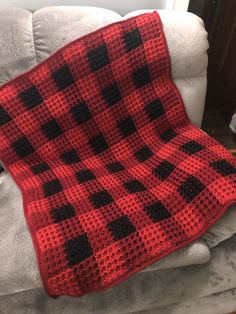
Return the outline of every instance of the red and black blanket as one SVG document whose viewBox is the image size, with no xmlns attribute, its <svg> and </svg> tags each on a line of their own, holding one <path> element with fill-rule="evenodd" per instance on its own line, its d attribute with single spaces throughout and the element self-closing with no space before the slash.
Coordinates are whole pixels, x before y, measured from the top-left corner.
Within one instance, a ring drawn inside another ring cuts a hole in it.
<svg viewBox="0 0 236 314">
<path fill-rule="evenodd" d="M 136 272 L 197 238 L 215 222 L 236 199 L 236 159 L 222 146 L 202 131 L 193 126 L 188 118 L 180 95 L 171 78 L 170 61 L 161 22 L 155 11 L 112 24 L 74 41 L 28 72 L 0 87 L 0 158 L 17 183 L 22 192 L 25 214 L 37 255 L 40 272 L 47 293 L 52 296 L 66 295 L 77 296 L 108 287 L 124 280 Z"/>
</svg>

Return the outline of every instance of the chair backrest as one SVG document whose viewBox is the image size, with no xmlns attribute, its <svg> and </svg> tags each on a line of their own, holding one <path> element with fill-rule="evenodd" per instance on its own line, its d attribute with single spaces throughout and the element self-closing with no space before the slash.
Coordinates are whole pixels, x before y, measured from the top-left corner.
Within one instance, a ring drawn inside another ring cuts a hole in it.
<svg viewBox="0 0 236 314">
<path fill-rule="evenodd" d="M 0 9 L 0 85 L 13 77 L 29 69 L 46 58 L 58 49 L 70 41 L 92 31 L 110 23 L 117 21 L 135 14 L 146 12 L 147 10 L 133 12 L 123 17 L 114 11 L 100 8 L 74 6 L 76 7 L 48 7 L 38 10 L 33 13 L 24 9 L 16 8 L 10 8 Z M 207 51 L 208 47 L 207 35 L 202 20 L 191 13 L 172 10 L 160 10 L 159 13 L 161 17 L 170 54 L 172 67 L 172 76 L 183 98 L 186 109 L 190 119 L 194 124 L 200 127 L 204 108 L 206 88 Z"/>
</svg>

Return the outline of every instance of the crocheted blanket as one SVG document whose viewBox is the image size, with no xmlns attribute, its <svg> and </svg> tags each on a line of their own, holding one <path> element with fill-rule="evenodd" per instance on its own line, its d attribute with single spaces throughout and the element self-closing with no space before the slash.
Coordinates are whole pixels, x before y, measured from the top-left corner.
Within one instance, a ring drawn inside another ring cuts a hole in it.
<svg viewBox="0 0 236 314">
<path fill-rule="evenodd" d="M 212 138 L 192 125 L 187 117 L 181 97 L 171 78 L 170 60 L 164 34 L 159 16 L 155 11 L 112 24 L 74 41 L 61 49 L 45 61 L 26 73 L 9 82 L 0 88 L 0 158 L 17 183 L 23 194 L 25 216 L 33 239 L 43 283 L 48 294 L 52 296 L 66 295 L 80 296 L 89 292 L 109 287 L 124 280 L 136 272 L 197 238 L 221 216 L 229 205 L 236 201 L 236 159 Z"/>
</svg>

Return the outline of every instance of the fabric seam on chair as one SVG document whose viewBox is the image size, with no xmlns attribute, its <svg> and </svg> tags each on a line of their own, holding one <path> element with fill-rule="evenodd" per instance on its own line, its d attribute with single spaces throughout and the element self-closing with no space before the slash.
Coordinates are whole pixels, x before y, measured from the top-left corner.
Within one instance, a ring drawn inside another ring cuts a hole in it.
<svg viewBox="0 0 236 314">
<path fill-rule="evenodd" d="M 31 17 L 31 22 L 32 34 L 32 38 L 34 53 L 36 62 L 38 65 L 38 60 L 36 52 L 35 43 L 34 35 L 34 31 L 33 18 L 34 14 L 32 12 Z"/>
</svg>

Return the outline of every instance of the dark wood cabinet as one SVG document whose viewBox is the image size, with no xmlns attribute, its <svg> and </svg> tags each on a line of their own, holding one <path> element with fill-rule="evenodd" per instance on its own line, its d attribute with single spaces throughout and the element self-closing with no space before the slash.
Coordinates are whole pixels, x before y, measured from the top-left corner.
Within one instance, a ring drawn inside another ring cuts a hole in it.
<svg viewBox="0 0 236 314">
<path fill-rule="evenodd" d="M 216 105 L 225 118 L 227 122 L 230 122 L 232 116 L 236 109 L 236 0 L 190 0 L 189 11 L 199 15 L 204 20 L 205 26 L 208 32 L 208 36 L 210 47 L 209 52 L 208 81 L 207 102 L 210 102 Z"/>
</svg>

